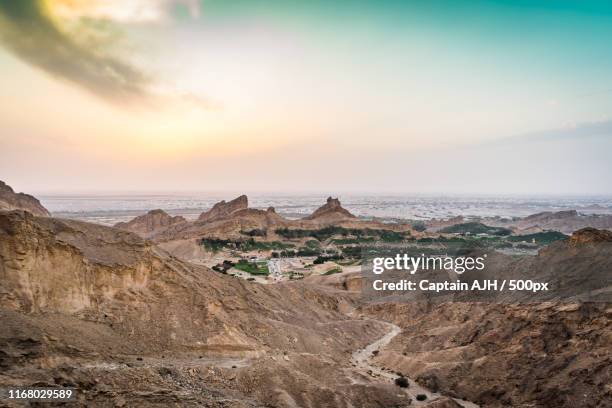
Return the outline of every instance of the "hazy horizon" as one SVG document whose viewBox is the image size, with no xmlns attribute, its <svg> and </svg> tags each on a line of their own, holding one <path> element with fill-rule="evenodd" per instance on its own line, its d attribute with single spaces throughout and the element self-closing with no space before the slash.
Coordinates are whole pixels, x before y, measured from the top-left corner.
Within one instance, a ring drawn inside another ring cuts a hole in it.
<svg viewBox="0 0 612 408">
<path fill-rule="evenodd" d="M 287 189 L 282 191 L 248 190 L 184 190 L 180 191 L 164 190 L 77 190 L 70 191 L 64 190 L 47 190 L 25 191 L 16 189 L 14 191 L 39 196 L 54 197 L 81 196 L 85 197 L 140 196 L 185 196 L 198 195 L 216 197 L 229 200 L 243 194 L 257 196 L 309 196 L 334 197 L 343 195 L 347 196 L 380 197 L 467 197 L 474 198 L 481 197 L 496 198 L 550 198 L 561 197 L 570 198 L 574 197 L 579 198 L 612 198 L 612 193 L 606 194 L 555 193 L 532 193 L 482 192 L 405 191 L 398 191 L 394 190 L 388 191 L 328 190 L 295 190 Z"/>
<path fill-rule="evenodd" d="M 285 2 L 281 1 L 115 0 L 25 0 L 0 2 L 0 84 L 5 96 L 0 103 L 0 178 L 18 191 L 35 194 L 54 192 L 86 193 L 173 191 L 253 192 L 347 194 L 418 194 L 612 196 L 612 75 L 612 4 L 592 1 L 449 1 L 413 2 L 379 1 L 337 1 Z"/>
</svg>

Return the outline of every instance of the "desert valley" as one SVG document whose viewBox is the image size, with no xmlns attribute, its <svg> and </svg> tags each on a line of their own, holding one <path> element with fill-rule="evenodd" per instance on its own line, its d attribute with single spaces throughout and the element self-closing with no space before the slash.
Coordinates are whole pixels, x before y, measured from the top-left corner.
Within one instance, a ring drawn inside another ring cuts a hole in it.
<svg viewBox="0 0 612 408">
<path fill-rule="evenodd" d="M 0 291 L 0 407 L 407 408 L 612 408 L 612 11 L 612 1 L 578 0 L 293 1 L 279 0 L 0 0 Z"/>
<path fill-rule="evenodd" d="M 76 387 L 79 406 L 326 407 L 603 407 L 612 406 L 611 372 L 612 314 L 609 293 L 612 264 L 611 216 L 583 216 L 576 213 L 548 213 L 518 219 L 444 220 L 392 223 L 357 218 L 333 197 L 304 219 L 285 219 L 272 209 L 249 209 L 247 196 L 216 204 L 191 222 L 158 209 L 112 227 L 54 217 L 32 196 L 14 192 L 7 184 L 0 185 L 0 367 L 0 384 Z M 402 301 L 391 298 L 367 299 L 362 293 L 364 281 L 360 266 L 364 247 L 382 244 L 399 244 L 432 250 L 453 242 L 484 248 L 495 254 L 500 273 L 533 275 L 546 268 L 570 280 L 578 275 L 576 297 L 515 302 L 479 302 L 457 299 L 448 302 Z M 584 302 L 578 295 L 591 289 L 588 282 L 599 279 L 607 289 Z"/>
</svg>

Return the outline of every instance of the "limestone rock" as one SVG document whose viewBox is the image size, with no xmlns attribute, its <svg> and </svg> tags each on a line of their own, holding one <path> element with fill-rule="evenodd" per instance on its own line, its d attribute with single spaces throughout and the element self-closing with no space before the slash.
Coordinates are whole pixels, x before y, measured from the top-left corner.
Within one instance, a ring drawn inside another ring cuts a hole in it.
<svg viewBox="0 0 612 408">
<path fill-rule="evenodd" d="M 198 221 L 211 221 L 223 218 L 228 216 L 237 211 L 247 209 L 248 207 L 248 198 L 246 195 L 242 195 L 228 202 L 224 200 L 215 204 L 211 209 L 203 213 L 199 216 Z"/>
<path fill-rule="evenodd" d="M 175 224 L 186 222 L 186 218 L 179 216 L 171 216 L 161 209 L 156 209 L 150 211 L 146 214 L 137 217 L 128 222 L 122 222 L 115 224 L 115 227 L 121 229 L 139 234 L 139 235 L 147 237 Z"/>
<path fill-rule="evenodd" d="M 38 199 L 30 195 L 22 193 L 15 193 L 13 189 L 7 184 L 0 180 L 0 211 L 24 210 L 38 216 L 50 216 L 49 211 L 42 205 Z"/>
<path fill-rule="evenodd" d="M 357 218 L 347 210 L 342 207 L 340 201 L 336 198 L 328 197 L 326 203 L 313 212 L 311 215 L 304 218 L 306 220 L 329 219 L 336 219 Z"/>
</svg>

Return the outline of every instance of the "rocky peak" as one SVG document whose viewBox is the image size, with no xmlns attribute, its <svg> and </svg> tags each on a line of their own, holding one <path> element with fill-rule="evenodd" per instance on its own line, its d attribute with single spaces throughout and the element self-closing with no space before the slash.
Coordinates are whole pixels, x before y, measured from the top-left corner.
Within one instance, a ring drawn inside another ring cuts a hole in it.
<svg viewBox="0 0 612 408">
<path fill-rule="evenodd" d="M 347 218 L 357 218 L 347 210 L 343 208 L 338 198 L 328 197 L 326 203 L 313 212 L 310 216 L 304 218 L 310 220 L 322 218 L 332 218 L 336 219 Z"/>
<path fill-rule="evenodd" d="M 11 187 L 1 180 L 0 181 L 0 193 L 14 193 L 14 191 Z"/>
<path fill-rule="evenodd" d="M 587 227 L 579 230 L 573 233 L 569 240 L 569 244 L 573 246 L 587 244 L 608 242 L 608 243 L 612 242 L 612 232 L 607 230 L 601 230 L 594 228 Z"/>
<path fill-rule="evenodd" d="M 210 221 L 226 217 L 237 211 L 247 209 L 248 207 L 248 198 L 246 195 L 242 195 L 228 202 L 224 200 L 215 204 L 211 209 L 203 213 L 199 216 L 198 221 Z"/>
<path fill-rule="evenodd" d="M 125 230 L 133 232 L 146 237 L 170 226 L 179 223 L 186 222 L 185 218 L 181 216 L 171 216 L 161 209 L 154 209 L 143 215 L 137 217 L 128 222 L 122 222 L 115 224 L 115 227 Z"/>
<path fill-rule="evenodd" d="M 0 181 L 0 210 L 10 211 L 11 210 L 25 210 L 36 216 L 50 216 L 49 211 L 34 197 L 30 195 L 22 193 L 15 193 L 13 189 L 3 181 Z"/>
</svg>

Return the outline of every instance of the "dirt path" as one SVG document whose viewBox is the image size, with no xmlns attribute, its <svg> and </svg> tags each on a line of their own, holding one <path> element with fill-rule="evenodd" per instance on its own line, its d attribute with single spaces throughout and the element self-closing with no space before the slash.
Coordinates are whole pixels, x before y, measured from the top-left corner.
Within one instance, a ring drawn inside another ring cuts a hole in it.
<svg viewBox="0 0 612 408">
<path fill-rule="evenodd" d="M 385 347 L 396 336 L 401 332 L 401 328 L 393 324 L 381 321 L 376 322 L 387 325 L 390 331 L 382 337 L 362 349 L 355 351 L 352 356 L 351 362 L 361 374 L 372 377 L 381 381 L 394 382 L 399 376 L 393 372 L 384 370 L 370 363 L 374 351 L 378 351 Z M 415 406 L 422 406 L 430 402 L 444 396 L 439 393 L 434 393 L 421 386 L 410 378 L 406 377 L 409 383 L 409 388 L 402 389 L 412 398 L 412 404 Z M 479 408 L 479 406 L 471 402 L 454 398 L 452 399 L 465 408 Z M 416 396 L 421 393 L 427 397 L 425 401 L 417 401 Z"/>
</svg>

